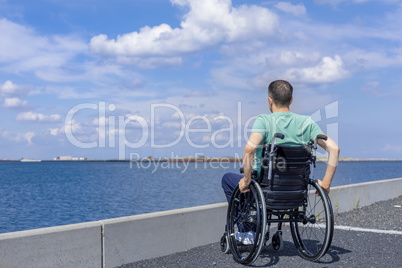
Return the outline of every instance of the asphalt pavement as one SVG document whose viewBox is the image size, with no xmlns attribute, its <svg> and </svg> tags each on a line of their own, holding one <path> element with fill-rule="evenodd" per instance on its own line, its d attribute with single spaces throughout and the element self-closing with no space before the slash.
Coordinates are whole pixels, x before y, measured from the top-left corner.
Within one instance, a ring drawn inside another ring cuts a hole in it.
<svg viewBox="0 0 402 268">
<path fill-rule="evenodd" d="M 283 228 L 284 248 L 278 252 L 273 251 L 270 244 L 264 247 L 259 257 L 252 267 L 376 267 L 402 267 L 402 196 L 390 200 L 380 202 L 359 209 L 336 215 L 335 220 L 335 228 L 332 244 L 327 254 L 317 262 L 310 262 L 301 258 L 298 254 L 293 242 L 288 225 Z M 195 248 L 187 251 L 149 260 L 145 260 L 121 266 L 120 268 L 155 267 L 173 268 L 182 267 L 246 267 L 235 262 L 230 254 L 225 254 L 220 251 L 219 242 Z M 340 226 L 357 227 L 352 230 L 336 229 Z M 387 233 L 387 231 L 396 231 L 393 233 Z M 270 231 L 273 233 L 274 227 Z"/>
</svg>

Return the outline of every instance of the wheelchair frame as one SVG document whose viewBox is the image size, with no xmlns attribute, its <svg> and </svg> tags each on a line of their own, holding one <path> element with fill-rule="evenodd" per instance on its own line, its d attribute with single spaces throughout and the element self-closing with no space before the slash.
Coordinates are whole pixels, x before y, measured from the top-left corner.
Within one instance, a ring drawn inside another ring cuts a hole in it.
<svg viewBox="0 0 402 268">
<path fill-rule="evenodd" d="M 306 184 L 307 196 L 303 201 L 303 205 L 290 209 L 277 209 L 273 206 L 267 208 L 266 199 L 263 190 L 257 180 L 257 173 L 253 172 L 252 177 L 252 181 L 249 187 L 250 191 L 246 193 L 241 193 L 238 186 L 233 191 L 229 204 L 227 214 L 227 220 L 225 228 L 225 232 L 221 239 L 220 244 L 221 250 L 226 253 L 231 252 L 235 261 L 242 264 L 248 265 L 253 263 L 258 257 L 263 247 L 269 242 L 270 232 L 270 225 L 273 223 L 278 223 L 278 229 L 272 238 L 272 246 L 274 251 L 279 251 L 283 248 L 282 229 L 282 223 L 290 223 L 290 228 L 293 241 L 301 257 L 310 261 L 316 261 L 326 254 L 331 244 L 333 235 L 334 225 L 334 217 L 331 202 L 326 191 L 321 188 L 318 183 L 314 180 L 314 171 L 316 159 L 317 141 L 319 139 L 327 140 L 327 136 L 319 134 L 313 142 L 308 145 L 312 148 L 310 158 L 307 162 L 292 164 L 309 164 L 311 172 Z M 268 181 L 271 182 L 273 167 L 275 160 L 275 138 L 283 139 L 284 135 L 280 133 L 276 133 L 273 137 L 268 156 L 269 164 Z M 254 234 L 254 238 L 252 242 L 247 245 L 242 243 L 236 235 L 245 233 L 240 227 L 244 228 L 248 227 Z"/>
</svg>

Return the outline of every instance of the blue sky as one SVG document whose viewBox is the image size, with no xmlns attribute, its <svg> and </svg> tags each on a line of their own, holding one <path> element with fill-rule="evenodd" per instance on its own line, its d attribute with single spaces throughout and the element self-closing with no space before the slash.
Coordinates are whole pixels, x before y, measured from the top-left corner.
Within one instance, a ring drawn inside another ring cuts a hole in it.
<svg viewBox="0 0 402 268">
<path fill-rule="evenodd" d="M 0 159 L 39 158 L 46 159 L 66 155 L 93 158 L 128 158 L 130 153 L 144 157 L 151 155 L 158 157 L 185 156 L 200 154 L 211 156 L 227 156 L 240 155 L 254 117 L 262 113 L 269 113 L 267 105 L 267 85 L 275 79 L 287 79 L 294 87 L 294 102 L 290 108 L 293 112 L 311 115 L 326 133 L 338 142 L 343 157 L 371 158 L 402 158 L 402 104 L 402 0 L 356 0 L 352 1 L 334 0 L 297 1 L 211 0 L 124 0 L 106 1 L 84 0 L 77 1 L 45 0 L 0 0 Z"/>
</svg>

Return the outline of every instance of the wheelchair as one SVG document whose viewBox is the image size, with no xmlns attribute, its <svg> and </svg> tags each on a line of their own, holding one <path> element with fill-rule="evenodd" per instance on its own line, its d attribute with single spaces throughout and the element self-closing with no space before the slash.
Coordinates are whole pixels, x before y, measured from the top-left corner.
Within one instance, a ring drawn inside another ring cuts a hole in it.
<svg viewBox="0 0 402 268">
<path fill-rule="evenodd" d="M 299 146 L 293 146 L 275 145 L 275 138 L 284 139 L 284 134 L 277 133 L 273 136 L 271 144 L 264 144 L 260 174 L 254 171 L 252 175 L 252 181 L 249 187 L 250 191 L 245 193 L 241 193 L 238 186 L 234 189 L 228 206 L 225 230 L 220 242 L 220 247 L 223 252 L 227 253 L 231 252 L 236 262 L 247 265 L 252 264 L 258 257 L 263 247 L 267 245 L 270 238 L 270 227 L 273 222 L 278 224 L 277 231 L 273 234 L 271 244 L 274 251 L 279 251 L 283 248 L 282 229 L 283 223 L 289 223 L 292 238 L 299 255 L 303 258 L 310 261 L 317 261 L 324 256 L 331 245 L 334 227 L 334 217 L 331 202 L 326 191 L 321 188 L 313 178 L 316 159 L 317 139 L 327 140 L 327 136 L 321 134 L 317 136 L 315 140 L 307 145 Z M 251 233 L 251 237 L 244 239 L 242 235 Z"/>
</svg>

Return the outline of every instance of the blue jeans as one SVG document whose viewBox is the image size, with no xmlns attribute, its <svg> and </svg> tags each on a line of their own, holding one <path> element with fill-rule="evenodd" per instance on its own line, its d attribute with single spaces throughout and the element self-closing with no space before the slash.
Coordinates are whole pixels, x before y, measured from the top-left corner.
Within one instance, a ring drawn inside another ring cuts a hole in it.
<svg viewBox="0 0 402 268">
<path fill-rule="evenodd" d="M 224 174 L 222 178 L 222 187 L 226 196 L 228 202 L 229 204 L 230 200 L 232 193 L 239 182 L 243 177 L 243 175 L 229 172 L 229 173 Z M 249 226 L 243 226 L 242 224 L 238 223 L 237 224 L 240 232 L 247 232 L 251 230 L 253 229 Z M 236 214 L 237 216 L 237 211 Z"/>
<path fill-rule="evenodd" d="M 230 201 L 231 195 L 233 191 L 243 177 L 243 175 L 229 172 L 229 173 L 224 174 L 224 175 L 222 178 L 222 187 L 226 196 L 228 202 Z"/>
</svg>

